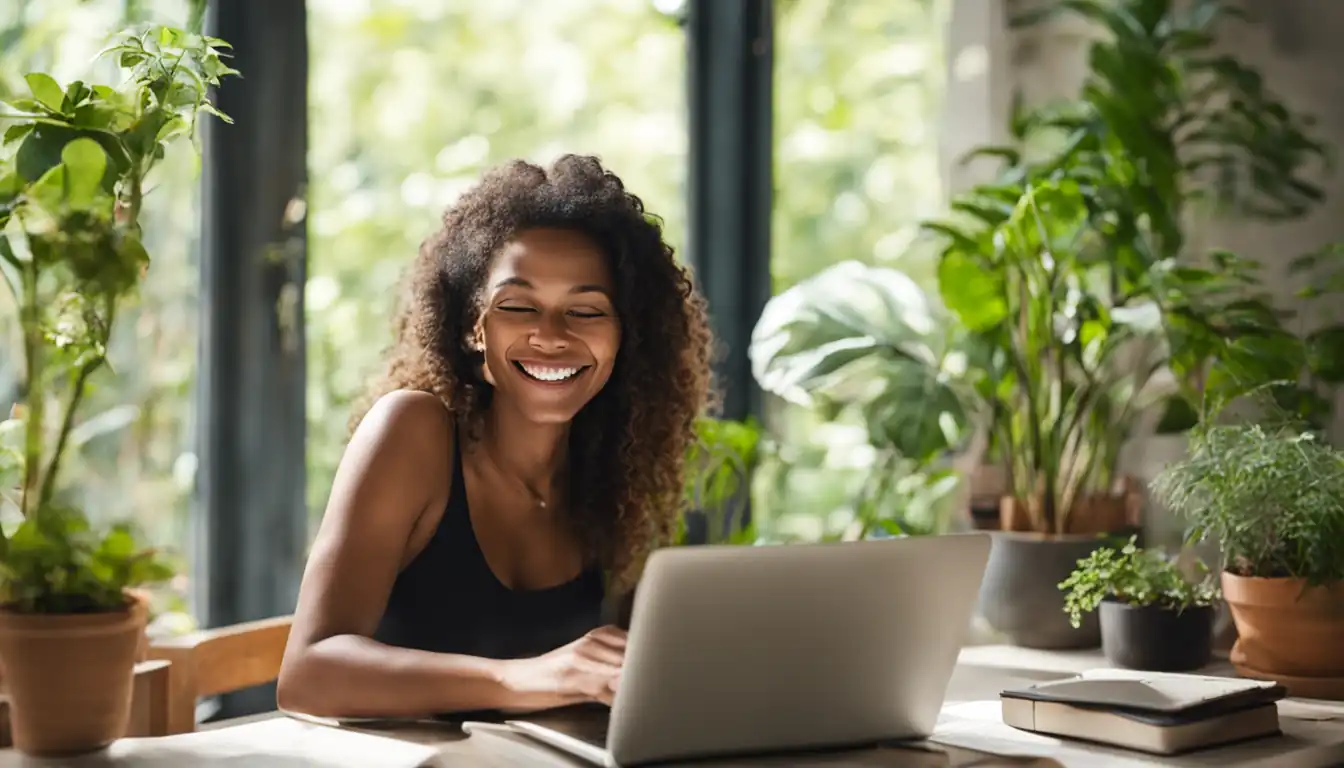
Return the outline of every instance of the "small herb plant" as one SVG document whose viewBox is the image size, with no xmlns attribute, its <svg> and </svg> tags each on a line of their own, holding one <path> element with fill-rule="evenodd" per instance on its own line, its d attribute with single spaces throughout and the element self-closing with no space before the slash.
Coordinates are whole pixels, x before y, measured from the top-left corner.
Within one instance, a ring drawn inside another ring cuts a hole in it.
<svg viewBox="0 0 1344 768">
<path fill-rule="evenodd" d="M 1120 550 L 1107 547 L 1097 549 L 1086 558 L 1079 560 L 1076 568 L 1067 579 L 1058 585 L 1066 593 L 1065 610 L 1073 627 L 1080 628 L 1083 614 L 1095 611 L 1104 600 L 1112 599 L 1136 606 L 1154 606 L 1178 612 L 1188 608 L 1212 605 L 1220 596 L 1216 583 L 1202 563 L 1198 564 L 1202 578 L 1198 581 L 1189 580 L 1176 563 L 1156 551 L 1137 547 L 1136 537 L 1132 537 Z"/>
<path fill-rule="evenodd" d="M 1328 444 L 1311 431 L 1292 425 L 1235 424 L 1206 427 L 1192 433 L 1188 457 L 1164 470 L 1153 482 L 1154 497 L 1175 513 L 1192 522 L 1192 539 L 1211 538 L 1219 543 L 1224 554 L 1223 569 L 1240 576 L 1301 578 L 1311 586 L 1344 581 L 1344 453 Z"/>
<path fill-rule="evenodd" d="M 225 42 L 165 26 L 127 34 L 106 51 L 128 75 L 119 87 L 73 82 L 65 86 L 40 71 L 25 76 L 31 96 L 8 102 L 0 120 L 5 127 L 0 143 L 0 275 L 13 297 L 21 338 L 15 346 L 23 361 L 22 401 L 0 427 L 0 506 L 12 504 L 21 520 L 13 531 L 0 530 L 0 605 L 24 613 L 72 613 L 117 610 L 127 603 L 124 589 L 162 580 L 174 572 L 157 552 L 140 547 L 126 524 L 95 532 L 82 512 L 63 501 L 58 479 L 80 408 L 93 376 L 108 366 L 107 347 L 119 308 L 133 296 L 150 258 L 144 247 L 139 218 L 149 175 L 170 144 L 193 136 L 199 113 L 220 115 L 208 101 L 208 89 L 235 72 L 223 62 Z"/>
</svg>

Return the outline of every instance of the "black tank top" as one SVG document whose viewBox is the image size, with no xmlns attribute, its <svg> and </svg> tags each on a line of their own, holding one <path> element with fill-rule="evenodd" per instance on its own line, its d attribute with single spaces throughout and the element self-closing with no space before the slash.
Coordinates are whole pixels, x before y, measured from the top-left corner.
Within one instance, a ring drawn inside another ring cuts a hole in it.
<svg viewBox="0 0 1344 768">
<path fill-rule="evenodd" d="M 540 655 L 570 642 L 599 626 L 603 617 L 604 581 L 600 568 L 589 567 L 573 580 L 554 587 L 536 590 L 514 590 L 501 583 L 489 566 L 479 546 L 470 517 L 460 450 L 454 449 L 452 487 L 444 514 L 429 542 L 396 578 L 374 639 L 391 646 L 500 659 L 524 658 Z"/>
</svg>

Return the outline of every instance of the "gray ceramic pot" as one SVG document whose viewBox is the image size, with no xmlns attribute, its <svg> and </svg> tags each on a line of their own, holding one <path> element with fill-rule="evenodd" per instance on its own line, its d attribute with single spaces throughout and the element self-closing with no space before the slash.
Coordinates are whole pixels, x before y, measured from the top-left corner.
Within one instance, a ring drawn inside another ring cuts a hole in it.
<svg viewBox="0 0 1344 768">
<path fill-rule="evenodd" d="M 1040 534 L 996 531 L 991 534 L 993 543 L 979 598 L 979 612 L 991 627 L 1017 646 L 1040 649 L 1070 649 L 1093 648 L 1101 644 L 1099 623 L 1095 613 L 1085 614 L 1080 628 L 1074 630 L 1064 612 L 1064 594 L 1057 586 L 1073 572 L 1078 561 L 1108 542 L 1097 536 L 1044 536 Z"/>
</svg>

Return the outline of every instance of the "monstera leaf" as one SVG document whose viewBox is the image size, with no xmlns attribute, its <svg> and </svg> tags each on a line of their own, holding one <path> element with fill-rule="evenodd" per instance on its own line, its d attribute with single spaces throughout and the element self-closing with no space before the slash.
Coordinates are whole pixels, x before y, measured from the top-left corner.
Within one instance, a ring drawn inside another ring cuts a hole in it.
<svg viewBox="0 0 1344 768">
<path fill-rule="evenodd" d="M 874 447 L 891 448 L 914 461 L 925 462 L 958 445 L 966 428 L 967 415 L 953 376 L 957 357 L 945 354 L 948 319 L 936 310 L 920 287 L 901 271 L 849 261 L 834 266 L 776 296 L 767 304 L 753 333 L 750 354 L 754 376 L 763 390 L 805 407 L 854 409 L 867 426 Z"/>
</svg>

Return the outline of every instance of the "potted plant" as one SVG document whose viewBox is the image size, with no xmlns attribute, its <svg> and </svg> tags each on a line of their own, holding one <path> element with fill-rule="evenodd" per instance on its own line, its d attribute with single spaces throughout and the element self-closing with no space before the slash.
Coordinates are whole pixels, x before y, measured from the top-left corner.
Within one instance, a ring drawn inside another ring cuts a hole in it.
<svg viewBox="0 0 1344 768">
<path fill-rule="evenodd" d="M 1075 570 L 1058 587 L 1065 592 L 1065 612 L 1074 627 L 1080 626 L 1084 615 L 1099 611 L 1103 653 L 1116 666 L 1147 671 L 1188 671 L 1204 667 L 1211 659 L 1214 606 L 1219 596 L 1216 584 L 1201 561 L 1194 561 L 1198 580 L 1188 578 L 1177 563 L 1154 550 L 1140 548 L 1133 536 L 1122 548 L 1102 547 L 1078 562 Z"/>
<path fill-rule="evenodd" d="M 1192 523 L 1193 539 L 1214 538 L 1222 550 L 1221 589 L 1239 633 L 1230 660 L 1242 676 L 1278 680 L 1296 696 L 1344 699 L 1344 535 L 1344 452 L 1325 443 L 1316 433 L 1291 424 L 1214 424 L 1207 418 L 1192 434 L 1190 455 L 1165 469 L 1154 481 L 1156 496 L 1172 510 Z"/>
<path fill-rule="evenodd" d="M 1164 394 L 1155 375 L 1162 362 L 1161 309 L 1144 295 L 1120 295 L 1109 288 L 1112 269 L 1101 237 L 1092 229 L 1084 186 L 1067 176 L 1028 178 L 1021 184 L 986 185 L 957 201 L 956 208 L 980 211 L 975 221 L 927 224 L 946 240 L 938 262 L 939 289 L 944 302 L 964 328 L 965 381 L 978 396 L 992 457 L 999 459 L 1006 487 L 980 601 L 981 616 L 1012 643 L 1037 648 L 1086 648 L 1100 643 L 1099 626 L 1093 616 L 1074 628 L 1065 619 L 1057 584 L 1108 535 L 1123 535 L 1138 525 L 1139 499 L 1118 469 L 1118 455 L 1134 417 Z"/>
<path fill-rule="evenodd" d="M 223 41 L 159 27 L 126 35 L 107 51 L 128 76 L 120 87 L 73 82 L 64 86 L 36 71 L 25 76 L 32 96 L 8 102 L 0 163 L 0 272 L 13 296 L 24 373 L 20 402 L 0 430 L 0 474 L 22 519 L 12 530 L 0 531 L 0 660 L 9 694 L 13 741 L 20 750 L 35 755 L 70 754 L 98 749 L 124 733 L 129 713 L 133 666 L 148 612 L 138 587 L 172 575 L 159 553 L 141 546 L 125 523 L 101 530 L 70 504 L 59 480 L 81 404 L 94 376 L 107 367 L 107 347 L 119 306 L 132 297 L 150 258 L 143 247 L 139 219 L 148 176 L 170 143 L 192 136 L 199 112 L 215 113 L 206 90 L 233 72 L 222 60 Z"/>
</svg>

